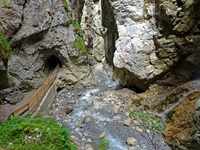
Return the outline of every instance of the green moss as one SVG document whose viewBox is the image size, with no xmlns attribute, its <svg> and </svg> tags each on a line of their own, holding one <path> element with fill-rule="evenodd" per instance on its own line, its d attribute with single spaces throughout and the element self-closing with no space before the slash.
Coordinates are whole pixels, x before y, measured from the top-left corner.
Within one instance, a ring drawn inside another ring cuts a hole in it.
<svg viewBox="0 0 200 150">
<path fill-rule="evenodd" d="M 9 82 L 12 86 L 14 83 L 14 77 L 10 75 L 9 78 Z"/>
</svg>

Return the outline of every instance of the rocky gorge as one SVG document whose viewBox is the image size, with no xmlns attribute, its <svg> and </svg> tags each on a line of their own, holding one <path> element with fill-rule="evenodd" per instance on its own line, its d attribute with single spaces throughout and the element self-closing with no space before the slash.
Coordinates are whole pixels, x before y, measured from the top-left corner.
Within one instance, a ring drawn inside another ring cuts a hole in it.
<svg viewBox="0 0 200 150">
<path fill-rule="evenodd" d="M 0 29 L 11 44 L 12 50 L 12 54 L 8 63 L 9 73 L 14 79 L 14 84 L 10 85 L 6 82 L 5 71 L 2 61 L 0 65 L 0 96 L 0 102 L 2 105 L 7 103 L 14 104 L 22 100 L 25 93 L 37 88 L 54 68 L 58 64 L 60 68 L 56 81 L 58 91 L 60 91 L 54 101 L 50 114 L 62 123 L 70 126 L 70 121 L 78 126 L 82 125 L 85 116 L 76 115 L 75 107 L 86 109 L 86 115 L 92 117 L 89 122 L 86 121 L 86 127 L 91 125 L 90 122 L 95 123 L 93 119 L 97 119 L 97 123 L 101 124 L 100 128 L 104 128 L 104 123 L 109 124 L 105 130 L 109 131 L 109 125 L 114 126 L 116 122 L 123 123 L 125 111 L 115 113 L 115 105 L 111 106 L 112 103 L 120 103 L 117 106 L 123 109 L 128 109 L 151 112 L 161 118 L 165 126 L 166 133 L 164 133 L 165 141 L 172 149 L 198 149 L 200 141 L 199 138 L 199 107 L 198 103 L 200 90 L 198 78 L 199 78 L 200 54 L 200 46 L 199 42 L 200 38 L 200 0 L 133 0 L 37 0 L 33 1 L 27 0 L 0 0 Z M 109 91 L 112 85 L 103 83 L 103 89 L 100 94 L 93 91 L 89 91 L 90 99 L 82 89 L 100 85 L 93 69 L 96 64 L 102 64 L 103 72 L 112 79 L 116 81 L 124 88 L 130 88 L 117 91 Z M 68 114 L 63 114 L 63 109 L 68 108 L 67 104 L 74 100 L 82 105 L 72 106 L 74 110 Z M 84 136 L 76 135 L 83 143 L 82 147 L 87 149 L 84 144 L 96 139 L 93 137 L 89 138 Z M 95 116 L 99 115 L 100 111 L 100 115 L 105 113 L 113 122 L 109 122 L 105 119 L 100 122 Z M 145 141 L 138 136 L 137 140 L 140 144 L 136 146 L 139 149 L 145 149 L 149 142 L 142 147 L 140 141 Z M 76 131 L 81 129 L 77 128 L 71 129 L 79 134 L 87 134 L 83 128 L 83 132 Z M 106 112 L 107 107 L 114 109 L 110 112 Z M 76 91 L 82 91 L 80 96 L 76 95 Z M 123 129 L 127 132 L 131 132 L 130 129 Z M 82 47 L 75 45 L 74 43 L 79 43 Z M 75 89 L 75 94 L 70 95 Z M 85 98 L 77 98 L 85 95 Z M 90 111 L 88 105 L 92 106 Z M 75 99 L 82 99 L 79 102 Z M 102 131 L 97 129 L 99 134 Z M 116 133 L 118 138 L 117 131 L 111 131 Z M 124 146 L 122 141 L 124 149 L 129 149 Z M 124 135 L 124 139 L 129 137 Z M 93 101 L 89 101 L 92 97 Z M 111 141 L 115 141 L 110 137 Z"/>
</svg>

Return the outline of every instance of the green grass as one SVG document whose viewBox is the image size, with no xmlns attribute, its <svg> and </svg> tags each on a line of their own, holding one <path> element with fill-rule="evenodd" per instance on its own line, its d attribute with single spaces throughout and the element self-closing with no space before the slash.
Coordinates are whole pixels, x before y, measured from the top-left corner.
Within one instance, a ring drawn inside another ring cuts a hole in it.
<svg viewBox="0 0 200 150">
<path fill-rule="evenodd" d="M 39 118 L 25 118 L 17 116 L 18 117 L 14 117 L 10 120 L 3 124 L 1 122 L 0 127 L 0 146 L 5 149 L 14 150 L 77 150 L 77 149 L 71 142 L 69 136 L 69 130 L 63 126 L 59 125 L 56 121 L 52 120 L 46 120 Z"/>
<path fill-rule="evenodd" d="M 62 0 L 64 6 L 66 11 L 70 10 L 69 9 L 68 3 L 67 0 Z"/>
<path fill-rule="evenodd" d="M 85 45 L 82 37 L 78 36 L 78 39 L 74 42 L 70 42 L 69 44 L 74 48 L 80 51 L 82 51 L 83 54 L 87 57 L 88 57 L 88 53 L 86 49 L 86 46 Z"/>
<path fill-rule="evenodd" d="M 83 37 L 83 32 L 78 22 L 76 20 L 72 25 L 76 33 L 81 37 Z"/>
<path fill-rule="evenodd" d="M 98 140 L 98 142 L 93 144 L 93 146 L 94 150 L 108 150 L 109 146 L 109 141 L 105 138 L 107 137 L 100 137 Z"/>
<path fill-rule="evenodd" d="M 2 3 L 3 7 L 6 8 L 10 8 L 11 6 L 12 5 L 8 2 L 6 1 L 8 0 L 3 0 Z"/>
</svg>

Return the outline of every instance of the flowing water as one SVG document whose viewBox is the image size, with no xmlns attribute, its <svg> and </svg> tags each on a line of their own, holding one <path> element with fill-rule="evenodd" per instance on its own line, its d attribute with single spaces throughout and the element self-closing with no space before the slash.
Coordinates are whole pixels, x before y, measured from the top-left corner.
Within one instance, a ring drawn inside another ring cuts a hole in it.
<svg viewBox="0 0 200 150">
<path fill-rule="evenodd" d="M 86 89 L 64 90 L 58 93 L 51 107 L 50 114 L 53 114 L 56 119 L 61 123 L 68 127 L 71 131 L 71 133 L 76 139 L 75 143 L 78 145 L 79 149 L 90 149 L 85 145 L 94 145 L 98 140 L 100 134 L 104 132 L 106 133 L 106 138 L 109 142 L 109 149 L 114 150 L 127 150 L 130 148 L 126 142 L 127 138 L 131 137 L 136 139 L 137 143 L 135 146 L 139 150 L 152 150 L 154 149 L 150 142 L 142 135 L 143 133 L 138 132 L 131 126 L 124 125 L 124 120 L 128 118 L 125 110 L 127 106 L 126 99 L 120 98 L 112 92 L 117 90 L 124 94 L 121 86 L 117 82 L 113 81 L 103 74 L 101 70 L 101 66 L 98 65 L 94 70 L 94 73 L 97 81 L 96 85 L 90 88 Z M 158 139 L 161 146 L 160 149 L 170 149 L 163 141 L 161 135 Z"/>
</svg>

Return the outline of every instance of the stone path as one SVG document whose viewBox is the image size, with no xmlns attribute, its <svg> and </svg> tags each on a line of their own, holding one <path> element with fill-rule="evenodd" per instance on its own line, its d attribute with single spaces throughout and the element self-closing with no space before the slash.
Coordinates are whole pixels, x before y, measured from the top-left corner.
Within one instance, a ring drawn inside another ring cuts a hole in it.
<svg viewBox="0 0 200 150">
<path fill-rule="evenodd" d="M 95 143 L 98 143 L 98 139 L 101 134 L 105 132 L 105 137 L 109 142 L 109 150 L 153 150 L 154 148 L 150 141 L 145 138 L 145 134 L 141 127 L 134 122 L 129 117 L 129 115 L 126 110 L 130 109 L 131 103 L 128 99 L 132 98 L 137 95 L 135 92 L 127 89 L 123 89 L 115 82 L 111 80 L 102 73 L 100 66 L 96 66 L 94 73 L 96 76 L 97 82 L 96 86 L 92 87 L 88 89 L 64 90 L 58 93 L 51 107 L 47 116 L 51 115 L 52 116 L 61 123 L 70 128 L 71 132 L 71 139 L 77 146 L 81 150 L 92 150 Z M 156 142 L 160 145 L 159 150 L 166 150 L 170 149 L 163 141 L 162 136 L 157 135 L 156 137 L 158 141 Z"/>
</svg>

